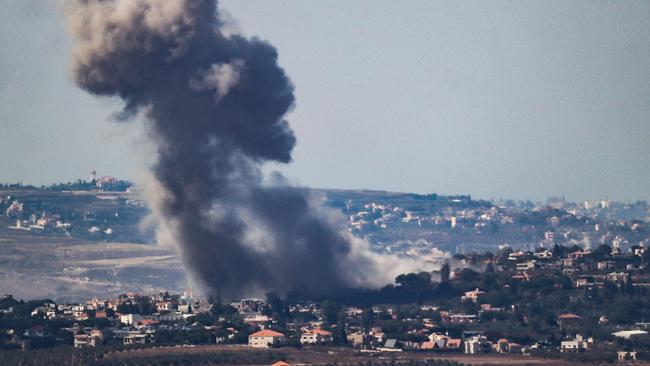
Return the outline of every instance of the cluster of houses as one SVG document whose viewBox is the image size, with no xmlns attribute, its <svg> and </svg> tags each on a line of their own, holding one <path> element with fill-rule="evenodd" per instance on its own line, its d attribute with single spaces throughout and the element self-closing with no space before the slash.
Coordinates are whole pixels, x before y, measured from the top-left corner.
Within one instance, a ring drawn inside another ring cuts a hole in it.
<svg viewBox="0 0 650 366">
<path fill-rule="evenodd" d="M 596 287 L 601 288 L 607 284 L 638 286 L 643 287 L 650 286 L 650 279 L 646 275 L 646 265 L 644 259 L 648 250 L 648 243 L 642 242 L 630 248 L 628 252 L 623 252 L 619 249 L 614 248 L 601 259 L 593 260 L 594 251 L 589 249 L 577 249 L 562 255 L 556 255 L 549 249 L 541 247 L 533 251 L 513 251 L 509 253 L 506 261 L 501 261 L 497 258 L 486 260 L 499 271 L 510 271 L 514 280 L 528 281 L 542 270 L 561 270 L 563 274 L 571 278 L 573 287 L 587 289 Z"/>
<path fill-rule="evenodd" d="M 345 310 L 350 323 L 346 323 L 344 332 L 337 332 L 337 325 L 329 325 L 324 319 L 323 312 L 316 303 L 299 304 L 290 306 L 291 313 L 306 313 L 311 320 L 302 322 L 290 321 L 281 325 L 264 311 L 266 305 L 262 300 L 246 299 L 232 302 L 230 306 L 235 309 L 246 328 L 231 325 L 224 316 L 218 319 L 221 326 L 197 323 L 193 317 L 211 311 L 212 306 L 207 300 L 192 296 L 190 292 L 180 295 L 165 293 L 148 296 L 140 296 L 134 293 L 128 293 L 113 299 L 93 299 L 84 303 L 60 304 L 50 301 L 45 301 L 31 311 L 30 317 L 51 320 L 64 319 L 73 321 L 74 325 L 64 329 L 73 334 L 74 347 L 92 347 L 112 341 L 127 345 L 152 343 L 156 341 L 156 332 L 162 331 L 183 332 L 198 330 L 213 332 L 212 343 L 235 343 L 237 334 L 244 331 L 248 334 L 247 343 L 252 348 L 282 347 L 289 344 L 289 339 L 298 339 L 299 343 L 306 346 L 334 345 L 335 333 L 346 336 L 347 344 L 363 352 L 396 352 L 409 351 L 452 352 L 474 354 L 491 352 L 525 354 L 538 347 L 549 347 L 543 344 L 522 345 L 504 338 L 493 340 L 488 339 L 484 332 L 465 330 L 460 337 L 453 337 L 438 330 L 440 324 L 472 324 L 480 321 L 476 314 L 464 314 L 438 308 L 431 305 L 419 305 L 422 312 L 434 311 L 441 316 L 436 320 L 424 318 L 416 320 L 422 325 L 410 331 L 400 340 L 388 337 L 381 327 L 364 328 L 358 323 L 364 310 L 349 306 Z M 591 350 L 594 346 L 594 339 L 578 335 L 563 340 L 557 349 L 562 352 L 582 352 Z M 463 294 L 460 301 L 472 302 L 480 305 L 480 312 L 507 312 L 508 308 L 497 308 L 480 302 L 484 293 L 479 287 Z M 4 333 L 19 339 L 32 339 L 45 336 L 45 328 L 39 325 L 18 333 L 13 329 L 2 329 Z M 374 316 L 396 319 L 396 307 L 388 305 L 372 307 Z M 648 336 L 648 332 L 640 329 L 616 331 L 612 336 L 624 339 Z M 562 327 L 583 320 L 578 315 L 568 313 L 559 315 L 558 322 Z M 106 319 L 105 326 L 83 326 L 85 320 L 97 320 Z M 148 315 L 141 314 L 143 303 L 149 308 Z M 426 339 L 422 341 L 406 341 L 410 338 Z M 636 355 L 625 354 L 623 359 L 628 359 Z M 10 314 L 12 309 L 8 308 L 1 311 Z M 408 322 L 416 319 L 402 319 Z M 223 323 L 229 325 L 223 330 Z"/>
<path fill-rule="evenodd" d="M 532 203 L 499 201 L 478 203 L 468 198 L 439 197 L 438 203 L 430 205 L 426 202 L 407 202 L 388 199 L 347 203 L 343 210 L 348 216 L 348 231 L 376 239 L 382 243 L 382 248 L 392 253 L 397 252 L 404 255 L 415 254 L 421 255 L 424 249 L 431 249 L 432 244 L 427 242 L 426 248 L 419 248 L 424 236 L 416 234 L 423 230 L 456 238 L 446 250 L 451 251 L 455 247 L 456 253 L 464 254 L 466 245 L 469 249 L 485 250 L 488 241 L 473 243 L 471 239 L 476 235 L 464 236 L 463 233 L 497 235 L 501 243 L 509 243 L 514 247 L 531 249 L 539 245 L 550 247 L 556 244 L 567 246 L 579 245 L 588 249 L 603 244 L 611 246 L 616 251 L 638 244 L 640 233 L 647 229 L 650 216 L 650 206 L 645 202 L 627 203 L 603 201 L 579 203 L 570 203 L 560 199 L 553 199 L 545 203 Z M 414 233 L 407 235 L 410 239 L 391 243 L 389 239 L 397 233 Z M 494 250 L 498 244 L 492 242 L 493 247 L 486 250 Z"/>
</svg>

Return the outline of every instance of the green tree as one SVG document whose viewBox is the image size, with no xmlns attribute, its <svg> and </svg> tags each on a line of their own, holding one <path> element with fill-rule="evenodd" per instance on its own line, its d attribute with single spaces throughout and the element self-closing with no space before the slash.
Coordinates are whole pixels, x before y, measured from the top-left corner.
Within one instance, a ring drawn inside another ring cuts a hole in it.
<svg viewBox="0 0 650 366">
<path fill-rule="evenodd" d="M 450 277 L 450 266 L 448 261 L 445 261 L 440 270 L 441 282 L 445 282 L 449 281 Z"/>
</svg>

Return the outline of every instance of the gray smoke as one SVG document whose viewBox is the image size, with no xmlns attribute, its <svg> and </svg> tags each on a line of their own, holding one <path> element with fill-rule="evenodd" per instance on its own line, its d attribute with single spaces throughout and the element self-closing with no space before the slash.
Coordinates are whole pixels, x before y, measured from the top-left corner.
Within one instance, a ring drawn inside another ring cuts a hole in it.
<svg viewBox="0 0 650 366">
<path fill-rule="evenodd" d="M 365 245 L 344 232 L 335 215 L 314 202 L 304 190 L 281 184 L 266 184 L 260 169 L 266 161 L 289 163 L 296 139 L 284 116 L 294 105 L 294 87 L 277 62 L 277 50 L 261 39 L 223 33 L 215 0 L 74 0 L 67 3 L 69 26 L 75 41 L 72 59 L 72 69 L 76 83 L 91 94 L 118 96 L 126 103 L 120 118 L 127 119 L 142 111 L 149 123 L 149 135 L 156 147 L 156 162 L 152 168 L 155 184 L 148 187 L 154 212 L 178 246 L 191 275 L 209 292 L 232 296 L 267 290 L 283 292 L 297 290 L 316 295 L 389 281 L 393 271 L 379 271 L 380 260 L 366 249 Z"/>
</svg>

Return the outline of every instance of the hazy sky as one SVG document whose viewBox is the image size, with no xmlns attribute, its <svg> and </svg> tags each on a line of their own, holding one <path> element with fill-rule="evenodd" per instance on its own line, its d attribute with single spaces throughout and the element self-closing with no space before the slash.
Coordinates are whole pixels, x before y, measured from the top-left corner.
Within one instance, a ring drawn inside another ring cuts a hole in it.
<svg viewBox="0 0 650 366">
<path fill-rule="evenodd" d="M 483 198 L 502 197 L 541 199 L 560 194 L 574 201 L 589 198 L 650 199 L 650 2 L 646 1 L 497 1 L 305 1 L 231 0 L 220 3 L 235 18 L 241 32 L 268 40 L 279 49 L 281 63 L 296 85 L 297 104 L 289 119 L 298 136 L 293 165 L 280 169 L 296 182 L 314 187 L 364 188 L 422 192 L 467 193 Z M 108 117 L 120 106 L 116 100 L 92 98 L 73 87 L 67 70 L 69 43 L 62 14 L 56 1 L 31 0 L 0 0 L 0 181 L 18 181 L 40 184 L 87 177 L 89 170 L 132 179 L 140 166 L 134 160 L 139 142 L 132 139 L 132 126 L 108 121 Z"/>
</svg>

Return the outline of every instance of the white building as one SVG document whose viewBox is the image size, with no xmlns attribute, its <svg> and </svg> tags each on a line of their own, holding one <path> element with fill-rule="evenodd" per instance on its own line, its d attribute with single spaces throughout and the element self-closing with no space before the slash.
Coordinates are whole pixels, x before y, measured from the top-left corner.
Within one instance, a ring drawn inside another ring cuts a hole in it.
<svg viewBox="0 0 650 366">
<path fill-rule="evenodd" d="M 491 351 L 491 344 L 485 336 L 478 335 L 467 339 L 464 343 L 465 347 L 465 353 L 470 354 L 487 353 Z"/>
<path fill-rule="evenodd" d="M 475 288 L 477 289 L 471 291 L 465 292 L 464 296 L 461 297 L 461 301 L 470 300 L 477 303 L 479 297 L 480 296 L 486 293 L 478 288 Z"/>
<path fill-rule="evenodd" d="M 561 341 L 560 352 L 580 352 L 589 349 L 594 344 L 593 338 L 589 337 L 586 341 L 582 335 L 576 335 L 575 339 L 569 339 Z"/>
<path fill-rule="evenodd" d="M 648 331 L 638 330 L 628 330 L 624 331 L 620 331 L 611 334 L 617 337 L 622 338 L 629 339 L 642 336 L 646 336 L 648 335 Z"/>
<path fill-rule="evenodd" d="M 286 344 L 286 336 L 283 334 L 272 330 L 266 329 L 249 335 L 248 343 L 250 347 L 257 348 L 269 348 L 275 346 L 281 346 Z"/>
<path fill-rule="evenodd" d="M 320 329 L 314 329 L 306 332 L 302 334 L 300 340 L 301 344 L 327 344 L 332 342 L 333 338 L 331 332 Z"/>
</svg>

